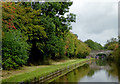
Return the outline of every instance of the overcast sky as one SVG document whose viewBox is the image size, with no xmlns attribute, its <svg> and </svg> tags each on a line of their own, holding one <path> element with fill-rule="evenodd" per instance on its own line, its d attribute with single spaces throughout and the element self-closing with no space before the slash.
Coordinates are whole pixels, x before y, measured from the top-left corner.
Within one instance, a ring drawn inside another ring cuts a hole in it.
<svg viewBox="0 0 120 84">
<path fill-rule="evenodd" d="M 71 0 L 73 1 L 73 5 L 70 8 L 70 12 L 76 14 L 76 23 L 72 23 L 72 29 L 71 31 L 75 34 L 77 34 L 79 39 L 83 41 L 87 40 L 88 39 L 92 39 L 94 41 L 99 43 L 103 45 L 107 42 L 106 41 L 113 37 L 117 37 L 118 35 L 118 0 Z"/>
</svg>

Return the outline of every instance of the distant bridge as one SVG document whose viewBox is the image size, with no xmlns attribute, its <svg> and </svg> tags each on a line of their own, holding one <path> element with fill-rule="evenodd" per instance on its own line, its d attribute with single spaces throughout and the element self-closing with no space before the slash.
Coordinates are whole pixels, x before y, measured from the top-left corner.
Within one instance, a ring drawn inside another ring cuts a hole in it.
<svg viewBox="0 0 120 84">
<path fill-rule="evenodd" d="M 97 50 L 99 51 L 95 50 L 93 51 L 91 51 L 90 56 L 96 58 L 94 57 L 98 54 L 106 54 L 104 55 L 109 56 L 110 55 L 112 51 L 110 50 Z"/>
</svg>

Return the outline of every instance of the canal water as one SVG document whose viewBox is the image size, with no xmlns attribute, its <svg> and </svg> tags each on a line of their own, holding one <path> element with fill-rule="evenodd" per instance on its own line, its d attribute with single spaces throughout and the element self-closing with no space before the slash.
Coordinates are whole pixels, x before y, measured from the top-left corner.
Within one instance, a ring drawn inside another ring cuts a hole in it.
<svg viewBox="0 0 120 84">
<path fill-rule="evenodd" d="M 53 81 L 54 82 L 75 82 L 76 84 L 80 82 L 119 82 L 120 80 L 120 74 L 118 73 L 119 69 L 118 70 L 119 66 L 118 68 L 114 63 L 109 62 L 111 63 L 106 62 L 108 61 L 102 60 L 98 60 L 96 61 L 92 61 L 81 66 L 74 70 L 59 78 Z"/>
</svg>

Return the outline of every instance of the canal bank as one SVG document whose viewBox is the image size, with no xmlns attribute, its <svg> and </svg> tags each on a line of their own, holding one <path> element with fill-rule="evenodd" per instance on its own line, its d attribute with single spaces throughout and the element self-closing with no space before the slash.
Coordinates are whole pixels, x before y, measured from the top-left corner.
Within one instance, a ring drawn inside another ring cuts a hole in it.
<svg viewBox="0 0 120 84">
<path fill-rule="evenodd" d="M 87 61 L 85 61 L 71 65 L 68 66 L 57 71 L 58 73 L 58 77 L 57 75 L 54 79 L 53 77 L 52 79 L 47 81 L 47 82 L 51 82 L 59 78 L 60 77 L 61 77 L 72 71 L 77 68 L 81 66 L 82 66 L 91 60 L 85 60 Z M 91 59 L 92 62 L 92 60 L 96 60 L 95 59 Z M 59 74 L 59 72 L 60 72 L 60 73 Z"/>
<path fill-rule="evenodd" d="M 80 83 L 81 84 L 81 82 L 88 82 L 88 83 L 90 82 L 94 84 L 94 83 L 99 82 L 101 83 L 99 84 L 104 84 L 105 82 L 110 83 L 111 81 L 111 84 L 120 84 L 117 82 L 120 82 L 119 76 L 120 76 L 118 73 L 119 72 L 118 68 L 120 67 L 114 65 L 113 62 L 110 62 L 110 64 L 107 60 L 103 60 L 99 59 L 100 60 L 96 60 L 91 62 L 86 63 L 79 67 L 64 75 L 56 79 L 49 84 L 67 83 L 65 82 L 70 83 L 76 84 Z"/>
<path fill-rule="evenodd" d="M 56 73 L 55 72 L 63 69 L 64 67 L 65 72 L 64 70 L 65 73 L 63 74 L 67 73 L 67 67 L 69 71 L 73 69 L 72 68 L 70 69 L 69 70 L 70 67 L 74 65 L 75 66 L 74 69 L 76 67 L 77 69 L 78 65 L 78 64 L 82 63 L 81 64 L 91 60 L 94 60 L 92 59 L 77 59 L 73 61 L 69 61 L 61 64 L 52 65 L 46 66 L 48 67 L 37 68 L 33 71 L 20 74 L 18 74 L 11 76 L 8 78 L 2 80 L 3 84 L 7 82 L 10 84 L 11 82 L 11 84 L 21 82 L 35 82 L 41 80 L 41 79 L 46 77 L 52 73 Z M 52 79 L 54 78 L 50 79 L 50 82 Z M 57 77 L 60 75 L 56 76 Z M 68 67 L 69 66 L 69 69 Z"/>
</svg>

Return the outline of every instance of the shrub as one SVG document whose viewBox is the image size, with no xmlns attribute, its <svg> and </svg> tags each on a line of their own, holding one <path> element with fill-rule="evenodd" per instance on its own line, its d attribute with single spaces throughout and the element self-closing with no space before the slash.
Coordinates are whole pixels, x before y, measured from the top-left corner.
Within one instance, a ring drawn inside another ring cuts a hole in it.
<svg viewBox="0 0 120 84">
<path fill-rule="evenodd" d="M 9 70 L 12 69 L 16 69 L 23 65 L 24 64 L 26 64 L 28 57 L 28 51 L 30 47 L 29 46 L 26 41 L 26 39 L 24 39 L 20 31 L 16 30 L 15 31 L 13 30 L 8 31 L 10 32 L 5 32 L 3 37 L 2 40 L 3 40 L 2 43 L 2 55 L 3 53 L 2 57 L 2 61 L 3 69 Z"/>
</svg>

